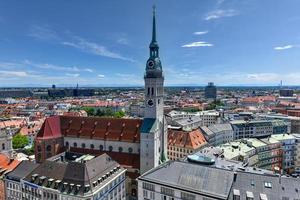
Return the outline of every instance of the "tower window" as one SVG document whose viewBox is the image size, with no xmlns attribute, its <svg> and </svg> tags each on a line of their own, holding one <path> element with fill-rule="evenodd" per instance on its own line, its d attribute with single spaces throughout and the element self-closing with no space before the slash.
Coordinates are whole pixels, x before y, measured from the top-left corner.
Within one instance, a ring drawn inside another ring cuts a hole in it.
<svg viewBox="0 0 300 200">
<path fill-rule="evenodd" d="M 160 99 L 158 99 L 158 104 L 160 104 Z"/>
<path fill-rule="evenodd" d="M 46 148 L 47 151 L 51 151 L 51 146 L 49 144 Z"/>
<path fill-rule="evenodd" d="M 123 150 L 123 148 L 121 147 L 119 147 L 119 152 L 122 152 Z"/>
<path fill-rule="evenodd" d="M 109 150 L 110 152 L 113 151 L 113 147 L 111 146 L 109 146 Z"/>
<path fill-rule="evenodd" d="M 75 141 L 73 145 L 75 147 L 77 147 L 77 143 Z"/>
<path fill-rule="evenodd" d="M 148 86 L 148 93 L 146 94 L 150 95 L 150 88 Z"/>
<path fill-rule="evenodd" d="M 152 86 L 151 91 L 152 95 L 154 95 L 154 88 Z"/>
</svg>

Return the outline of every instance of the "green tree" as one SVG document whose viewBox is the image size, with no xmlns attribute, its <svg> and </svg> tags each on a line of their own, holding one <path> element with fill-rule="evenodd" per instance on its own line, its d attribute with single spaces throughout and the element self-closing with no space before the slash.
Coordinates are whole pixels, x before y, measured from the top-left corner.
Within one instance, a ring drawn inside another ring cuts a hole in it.
<svg viewBox="0 0 300 200">
<path fill-rule="evenodd" d="M 82 109 L 87 112 L 88 116 L 94 116 L 95 114 L 95 109 L 91 107 L 83 107 Z"/>
<path fill-rule="evenodd" d="M 111 108 L 107 108 L 105 111 L 105 116 L 109 116 L 110 117 L 114 116 L 114 113 L 112 109 Z"/>
<path fill-rule="evenodd" d="M 121 118 L 125 116 L 125 113 L 122 111 L 117 111 L 119 112 L 115 112 L 114 115 L 115 118 Z"/>
<path fill-rule="evenodd" d="M 29 144 L 29 140 L 28 140 L 27 136 L 21 135 L 22 134 L 18 134 L 14 136 L 12 141 L 13 147 L 14 149 L 18 149 L 23 148 L 27 145 Z"/>
</svg>

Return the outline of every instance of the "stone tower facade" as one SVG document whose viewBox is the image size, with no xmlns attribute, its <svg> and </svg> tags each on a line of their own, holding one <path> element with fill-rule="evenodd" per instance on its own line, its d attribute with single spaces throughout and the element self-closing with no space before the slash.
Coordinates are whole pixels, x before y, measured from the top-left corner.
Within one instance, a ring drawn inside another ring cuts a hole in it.
<svg viewBox="0 0 300 200">
<path fill-rule="evenodd" d="M 158 165 L 166 160 L 167 140 L 167 126 L 164 117 L 164 113 L 163 109 L 164 79 L 162 67 L 161 62 L 159 56 L 159 48 L 158 44 L 156 40 L 156 30 L 155 11 L 154 7 L 153 14 L 152 41 L 149 46 L 150 52 L 149 58 L 146 64 L 146 69 L 144 77 L 145 85 L 145 112 L 143 124 L 141 132 L 141 139 L 140 143 L 141 147 L 140 160 L 141 173 L 143 173 L 154 167 L 158 166 Z"/>
</svg>

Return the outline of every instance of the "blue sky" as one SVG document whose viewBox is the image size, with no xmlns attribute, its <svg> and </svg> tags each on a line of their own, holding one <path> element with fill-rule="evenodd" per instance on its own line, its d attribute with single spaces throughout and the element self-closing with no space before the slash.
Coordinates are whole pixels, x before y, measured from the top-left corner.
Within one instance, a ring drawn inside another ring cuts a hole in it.
<svg viewBox="0 0 300 200">
<path fill-rule="evenodd" d="M 211 80 L 218 85 L 278 85 L 281 79 L 285 85 L 300 85 L 300 0 L 187 0 L 183 1 L 167 0 L 156 1 L 142 0 L 116 0 L 112 1 L 96 0 L 83 1 L 78 0 L 70 1 L 53 0 L 49 1 L 33 0 L 24 1 L 10 0 L 0 2 L 0 86 L 22 86 L 33 85 L 48 86 L 52 84 L 63 85 L 85 85 L 98 86 L 143 85 L 143 75 L 148 54 L 148 47 L 151 37 L 152 6 L 155 2 L 157 9 L 157 37 L 160 47 L 160 56 L 162 61 L 166 85 L 204 85 Z"/>
</svg>

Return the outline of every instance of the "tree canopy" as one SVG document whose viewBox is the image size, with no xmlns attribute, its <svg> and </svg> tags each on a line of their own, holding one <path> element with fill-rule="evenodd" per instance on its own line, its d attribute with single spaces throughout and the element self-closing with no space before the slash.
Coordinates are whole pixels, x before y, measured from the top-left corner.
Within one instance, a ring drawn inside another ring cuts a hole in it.
<svg viewBox="0 0 300 200">
<path fill-rule="evenodd" d="M 13 147 L 14 149 L 18 149 L 23 148 L 27 145 L 29 144 L 29 139 L 27 138 L 28 137 L 20 134 L 18 134 L 14 136 L 12 141 Z"/>
</svg>

